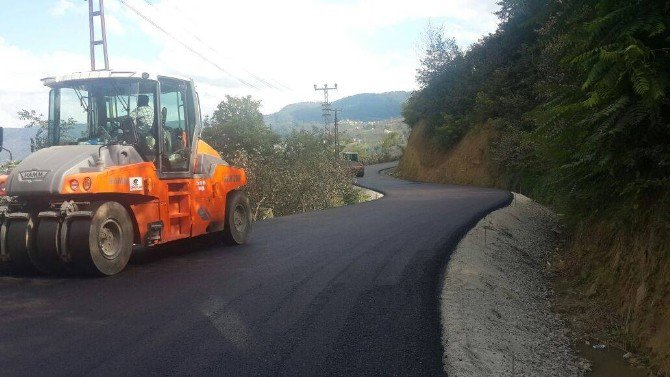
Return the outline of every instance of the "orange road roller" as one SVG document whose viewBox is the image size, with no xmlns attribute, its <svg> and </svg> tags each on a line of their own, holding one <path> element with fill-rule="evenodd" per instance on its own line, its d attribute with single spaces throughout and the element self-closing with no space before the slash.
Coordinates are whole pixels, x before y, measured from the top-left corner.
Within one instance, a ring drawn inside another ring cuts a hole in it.
<svg viewBox="0 0 670 377">
<path fill-rule="evenodd" d="M 47 132 L 37 136 L 34 151 L 7 174 L 0 176 L 0 195 L 4 196 L 0 216 L 0 263 L 15 272 L 34 271 L 49 274 L 69 273 L 95 275 L 113 275 L 125 269 L 135 245 L 150 247 L 207 234 L 219 234 L 222 239 L 232 244 L 246 243 L 252 224 L 249 200 L 241 189 L 247 181 L 244 169 L 228 165 L 211 146 L 199 139 L 202 128 L 199 100 L 193 81 L 141 72 L 92 71 L 42 79 L 50 91 Z"/>
</svg>

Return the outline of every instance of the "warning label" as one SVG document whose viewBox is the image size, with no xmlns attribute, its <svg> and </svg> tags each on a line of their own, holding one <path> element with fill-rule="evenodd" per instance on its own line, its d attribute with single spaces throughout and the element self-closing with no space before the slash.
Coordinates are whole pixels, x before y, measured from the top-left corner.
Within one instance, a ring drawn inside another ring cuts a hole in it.
<svg viewBox="0 0 670 377">
<path fill-rule="evenodd" d="M 139 191 L 143 190 L 143 181 L 142 177 L 130 177 L 129 180 L 129 190 L 132 191 Z"/>
</svg>

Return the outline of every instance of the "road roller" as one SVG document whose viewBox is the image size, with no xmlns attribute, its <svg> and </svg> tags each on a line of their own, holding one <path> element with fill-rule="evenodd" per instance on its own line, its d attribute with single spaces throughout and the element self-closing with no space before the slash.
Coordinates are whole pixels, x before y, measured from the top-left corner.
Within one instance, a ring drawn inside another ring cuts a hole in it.
<svg viewBox="0 0 670 377">
<path fill-rule="evenodd" d="M 150 248 L 176 241 L 209 234 L 232 245 L 247 242 L 252 225 L 249 201 L 242 189 L 248 180 L 244 170 L 230 165 L 209 145 L 199 138 L 202 128 L 199 100 L 193 80 L 144 72 L 102 70 L 43 78 L 43 84 L 50 88 L 47 128 L 34 141 L 34 151 L 0 178 L 0 193 L 3 197 L 0 212 L 0 262 L 5 269 L 20 273 L 73 274 L 104 276 L 117 274 L 125 268 L 134 249 L 141 246 Z"/>
</svg>

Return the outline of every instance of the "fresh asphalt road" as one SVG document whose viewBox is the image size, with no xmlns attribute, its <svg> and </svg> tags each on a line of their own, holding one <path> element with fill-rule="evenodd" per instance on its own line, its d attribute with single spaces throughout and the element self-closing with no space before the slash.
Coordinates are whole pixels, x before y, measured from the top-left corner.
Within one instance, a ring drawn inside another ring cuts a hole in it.
<svg viewBox="0 0 670 377">
<path fill-rule="evenodd" d="M 510 202 L 510 193 L 491 189 L 407 182 L 377 173 L 388 165 L 369 166 L 360 184 L 386 193 L 384 198 L 362 204 L 257 222 L 247 245 L 234 247 L 211 246 L 199 241 L 146 252 L 135 258 L 123 273 L 106 279 L 0 276 L 0 376 L 155 375 L 344 375 L 443 375 L 438 298 L 441 274 L 453 248 L 466 231 L 487 213 Z"/>
</svg>

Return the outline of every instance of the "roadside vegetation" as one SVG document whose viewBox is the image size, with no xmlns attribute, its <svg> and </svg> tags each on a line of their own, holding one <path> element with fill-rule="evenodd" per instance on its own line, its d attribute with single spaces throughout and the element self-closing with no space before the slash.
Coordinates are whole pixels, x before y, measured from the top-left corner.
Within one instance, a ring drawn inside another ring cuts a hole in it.
<svg viewBox="0 0 670 377">
<path fill-rule="evenodd" d="M 202 138 L 220 152 L 225 160 L 232 164 L 245 168 L 248 176 L 248 184 L 245 189 L 249 196 L 252 207 L 252 213 L 256 219 L 324 209 L 359 202 L 359 192 L 352 187 L 352 174 L 344 162 L 335 158 L 335 151 L 331 140 L 321 131 L 314 129 L 310 131 L 293 131 L 283 136 L 278 135 L 263 122 L 263 118 L 259 110 L 260 102 L 248 97 L 236 97 L 228 96 L 218 106 L 212 116 L 206 119 Z"/>
<path fill-rule="evenodd" d="M 341 132 L 340 137 L 343 151 L 355 152 L 359 154 L 359 159 L 365 164 L 373 164 L 398 160 L 403 154 L 409 134 L 409 128 L 402 119 L 391 119 L 381 121 L 367 122 L 345 121 L 341 123 L 340 128 Z"/>
<path fill-rule="evenodd" d="M 417 77 L 421 89 L 412 94 L 403 112 L 406 123 L 423 134 L 426 154 L 450 153 L 474 135 L 486 134 L 485 156 L 490 178 L 485 184 L 517 190 L 557 210 L 568 227 L 568 243 L 557 258 L 561 287 L 568 287 L 558 307 L 572 313 L 588 313 L 580 318 L 589 324 L 581 330 L 629 349 L 646 352 L 654 369 L 670 374 L 670 96 L 670 1 L 596 0 L 502 0 L 499 29 L 464 51 L 438 28 L 429 26 L 426 36 L 426 49 Z M 405 154 L 398 171 L 407 175 L 413 170 L 433 168 L 429 157 Z"/>
</svg>

